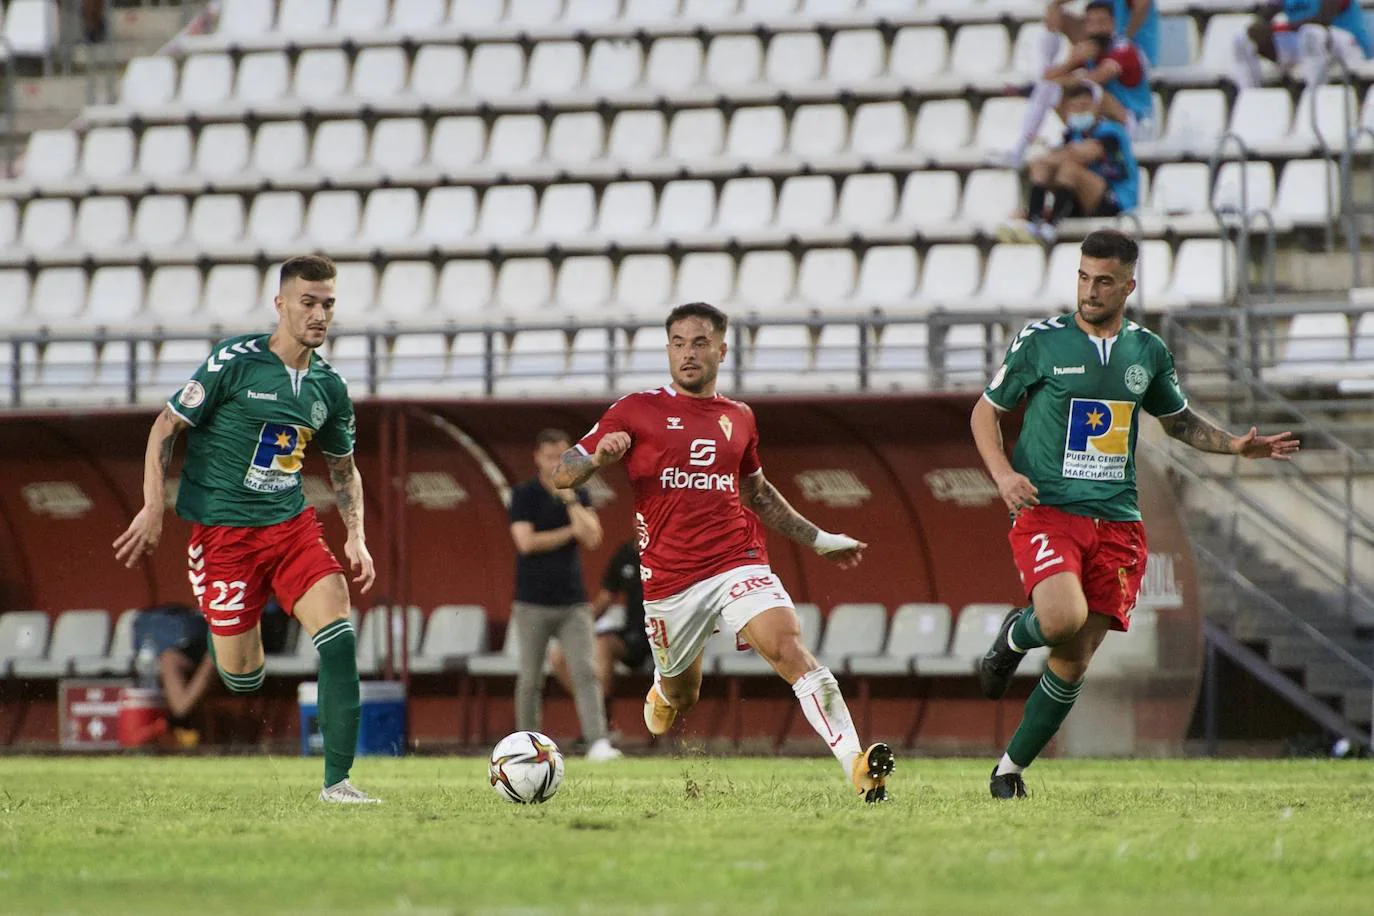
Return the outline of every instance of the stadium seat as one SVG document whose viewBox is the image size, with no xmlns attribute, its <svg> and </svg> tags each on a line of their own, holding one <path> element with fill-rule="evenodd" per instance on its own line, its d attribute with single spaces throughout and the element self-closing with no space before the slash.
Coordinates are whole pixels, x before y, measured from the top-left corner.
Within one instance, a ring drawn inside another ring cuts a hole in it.
<svg viewBox="0 0 1374 916">
<path fill-rule="evenodd" d="M 528 165 L 535 162 L 542 156 L 545 144 L 545 126 L 542 119 L 535 115 L 506 115 L 497 118 L 492 128 L 486 157 L 489 162 L 498 163 L 504 168 Z"/>
<path fill-rule="evenodd" d="M 626 314 L 637 313 L 655 315 L 661 313 L 662 307 L 674 300 L 673 290 L 674 276 L 673 263 L 666 254 L 637 254 L 625 257 L 620 263 L 616 275 L 613 299 L 617 309 Z M 689 253 L 683 261 L 697 256 Z"/>
<path fill-rule="evenodd" d="M 857 269 L 855 254 L 850 249 L 812 249 L 803 254 L 797 274 L 797 294 L 806 305 L 819 311 L 823 314 L 832 314 L 852 308 Z"/>
<path fill-rule="evenodd" d="M 671 238 L 705 231 L 712 222 L 715 206 L 715 191 L 711 182 L 703 180 L 671 181 L 664 187 L 659 204 L 656 229 Z"/>
<path fill-rule="evenodd" d="M 1173 68 L 1190 66 L 1199 56 L 1201 44 L 1196 20 L 1187 15 L 1168 15 L 1161 17 L 1159 29 L 1159 59 L 1154 65 L 1159 68 Z"/>
<path fill-rule="evenodd" d="M 536 44 L 531 52 L 525 76 L 525 88 L 541 98 L 556 97 L 577 89 L 582 81 L 585 62 L 581 46 L 574 41 L 541 41 Z"/>
<path fill-rule="evenodd" d="M 188 240 L 201 248 L 231 245 L 240 241 L 244 235 L 246 218 L 241 198 L 236 195 L 202 195 L 195 198 L 191 208 L 188 227 Z"/>
<path fill-rule="evenodd" d="M 56 267 L 39 270 L 33 289 L 31 311 L 34 316 L 48 322 L 61 323 L 76 318 L 84 309 L 86 302 L 87 280 L 84 270 L 74 267 Z"/>
<path fill-rule="evenodd" d="M 562 166 L 575 167 L 587 165 L 601 159 L 605 146 L 605 129 L 603 120 L 598 114 L 591 112 L 567 112 L 555 116 L 549 128 L 547 148 L 548 158 Z"/>
<path fill-rule="evenodd" d="M 263 280 L 257 268 L 248 265 L 220 264 L 210 268 L 205 281 L 203 304 L 204 314 L 208 319 L 230 322 L 238 321 L 259 310 L 262 304 L 258 302 Z"/>
<path fill-rule="evenodd" d="M 520 88 L 524 78 L 525 58 L 519 45 L 511 43 L 481 43 L 473 50 L 470 61 L 467 83 L 469 94 L 482 99 L 491 99 L 513 94 Z"/>
<path fill-rule="evenodd" d="M 125 127 L 96 127 L 87 132 L 82 150 L 81 171 L 85 176 L 98 182 L 122 178 L 132 171 L 134 159 L 134 139 L 131 131 Z"/>
<path fill-rule="evenodd" d="M 951 625 L 950 610 L 946 604 L 902 604 L 893 615 L 887 641 L 881 654 L 849 659 L 848 673 L 863 676 L 891 676 L 912 674 L 919 668 L 924 658 L 945 656 L 948 647 Z"/>
<path fill-rule="evenodd" d="M 293 649 L 288 653 L 269 653 L 265 655 L 265 667 L 267 675 L 275 677 L 310 677 L 318 671 L 318 654 L 312 640 L 302 627 L 294 627 L 295 637 Z"/>
<path fill-rule="evenodd" d="M 1261 152 L 1281 145 L 1290 131 L 1293 107 L 1291 97 L 1285 88 L 1249 88 L 1238 93 L 1231 109 L 1229 131 L 1236 136 L 1253 151 Z"/>
<path fill-rule="evenodd" d="M 305 241 L 326 250 L 351 242 L 357 237 L 360 223 L 361 202 L 359 193 L 355 191 L 322 191 L 312 195 L 306 212 L 302 236 Z"/>
<path fill-rule="evenodd" d="M 54 0 L 10 0 L 4 16 L 3 31 L 7 53 L 16 57 L 46 59 L 57 44 L 60 36 L 58 5 Z"/>
<path fill-rule="evenodd" d="M 550 262 L 543 258 L 516 258 L 503 262 L 497 274 L 494 303 L 505 314 L 533 318 L 532 314 L 545 309 L 551 301 L 553 284 L 552 268 Z"/>
<path fill-rule="evenodd" d="M 19 220 L 19 214 L 17 202 L 13 200 L 6 200 L 0 199 L 0 246 L 14 246 L 18 238 Z"/>
<path fill-rule="evenodd" d="M 1233 13 L 1223 13 L 1209 17 L 1204 31 L 1198 61 L 1199 67 L 1215 76 L 1224 76 L 1229 74 L 1231 70 L 1235 37 L 1245 31 L 1253 20 L 1249 14 Z"/>
<path fill-rule="evenodd" d="M 972 79 L 978 84 L 990 87 L 999 86 L 1005 83 L 1011 60 L 1011 46 L 1007 29 L 999 24 L 963 25 L 956 30 L 950 53 L 949 65 L 951 70 L 962 77 Z"/>
<path fill-rule="evenodd" d="M 101 266 L 92 273 L 85 316 L 87 323 L 98 325 L 119 325 L 131 323 L 144 308 L 145 293 L 143 273 L 137 266 Z"/>
<path fill-rule="evenodd" d="M 401 33 L 408 33 L 425 31 L 435 28 L 444 22 L 448 7 L 447 0 L 408 0 L 392 5 L 389 23 L 391 29 Z"/>
<path fill-rule="evenodd" d="M 45 657 L 36 658 L 20 657 L 12 661 L 11 672 L 13 676 L 23 678 L 59 678 L 71 674 L 73 658 L 88 656 L 100 656 L 105 654 L 110 632 L 110 617 L 105 610 L 75 610 L 61 612 L 53 630 L 52 640 Z"/>
<path fill-rule="evenodd" d="M 754 177 L 729 179 L 722 187 L 714 228 L 720 232 L 728 234 L 748 233 L 762 230 L 772 224 L 775 210 L 775 194 L 773 181 L 769 178 Z"/>
<path fill-rule="evenodd" d="M 430 137 L 429 163 L 439 169 L 460 170 L 471 166 L 481 161 L 486 145 L 486 130 L 480 118 L 465 116 L 440 118 L 436 123 Z"/>
<path fill-rule="evenodd" d="M 928 330 L 925 324 L 905 324 L 889 324 L 881 331 L 876 359 L 871 367 L 871 385 L 876 390 L 890 389 L 905 390 L 929 388 Z"/>
<path fill-rule="evenodd" d="M 180 125 L 147 128 L 143 134 L 140 142 L 138 162 L 138 171 L 143 175 L 155 179 L 176 177 L 190 170 L 192 158 L 192 139 L 189 129 Z"/>
<path fill-rule="evenodd" d="M 329 26 L 331 17 L 331 0 L 280 0 L 276 31 L 289 36 L 307 36 L 323 31 Z"/>
<path fill-rule="evenodd" d="M 492 301 L 495 284 L 495 275 L 490 264 L 484 260 L 450 260 L 441 268 L 436 295 L 436 303 L 445 315 L 472 323 L 486 320 L 484 312 Z"/>
<path fill-rule="evenodd" d="M 47 647 L 49 631 L 49 619 L 47 614 L 41 611 L 10 611 L 0 614 L 0 677 L 7 676 L 15 660 L 31 661 L 43 658 Z"/>
<path fill-rule="evenodd" d="M 367 129 L 361 120 L 346 119 L 325 122 L 316 129 L 312 145 L 311 165 L 325 176 L 338 176 L 361 166 L 365 162 L 367 146 Z"/>
<path fill-rule="evenodd" d="M 859 229 L 887 226 L 895 216 L 898 191 L 895 177 L 889 174 L 875 173 L 851 175 L 844 180 L 839 199 L 837 224 L 843 229 Z"/>
<path fill-rule="evenodd" d="M 796 267 L 792 255 L 784 251 L 752 251 L 745 254 L 741 260 L 736 279 L 735 300 L 751 312 L 776 313 L 790 311 L 787 307 L 791 300 L 795 279 Z M 809 355 L 810 344 L 808 340 L 805 350 Z"/>
<path fill-rule="evenodd" d="M 205 53 L 189 55 L 183 64 L 179 88 L 178 101 L 190 111 L 223 103 L 229 99 L 234 82 L 234 63 L 226 53 Z"/>
<path fill-rule="evenodd" d="M 807 384 L 812 390 L 825 391 L 852 391 L 857 387 L 859 375 L 860 353 L 864 346 L 859 326 L 850 324 L 828 324 L 821 327 L 817 336 L 813 367 L 807 377 Z"/>
<path fill-rule="evenodd" d="M 757 83 L 762 79 L 763 59 L 763 47 L 758 37 L 753 35 L 727 35 L 714 36 L 707 47 L 705 63 L 705 82 L 714 88 L 724 90 L 740 89 Z"/>
<path fill-rule="evenodd" d="M 287 95 L 290 84 L 290 65 L 286 54 L 280 51 L 266 51 L 246 54 L 241 58 L 234 81 L 233 96 L 236 101 L 248 106 L 274 102 Z"/>
<path fill-rule="evenodd" d="M 716 252 L 693 252 L 684 256 L 678 266 L 675 281 L 675 292 L 672 298 L 677 302 L 700 301 L 729 301 L 733 294 L 735 283 L 735 263 L 728 254 Z M 662 344 L 661 339 L 658 343 L 660 357 Z"/>
<path fill-rule="evenodd" d="M 603 193 L 596 226 L 597 232 L 603 235 L 623 239 L 631 235 L 648 231 L 653 222 L 656 211 L 653 186 L 647 181 L 616 182 L 607 186 Z"/>
<path fill-rule="evenodd" d="M 1025 22 L 1018 30 L 1010 54 L 1009 68 L 1014 79 L 1031 80 L 1039 78 L 1043 70 L 1041 39 L 1048 32 L 1042 21 Z M 1061 61 L 1068 47 L 1068 40 L 1060 38 L 1060 48 L 1056 59 Z"/>
<path fill-rule="evenodd" d="M 31 406 L 43 406 L 87 402 L 91 399 L 90 389 L 96 384 L 97 351 L 95 343 L 87 341 L 60 341 L 46 344 L 41 351 L 34 383 L 25 388 L 25 397 Z M 42 281 L 40 274 L 40 290 Z"/>
<path fill-rule="evenodd" d="M 217 31 L 220 35 L 229 38 L 242 38 L 253 37 L 271 31 L 276 11 L 276 3 L 272 0 L 225 0 L 218 22 Z"/>
<path fill-rule="evenodd" d="M 1155 170 L 1152 182 L 1150 205 L 1153 210 L 1173 216 L 1204 213 L 1208 211 L 1211 194 L 1209 188 L 1211 178 L 1207 164 L 1196 163 L 1165 163 Z"/>
<path fill-rule="evenodd" d="M 667 128 L 664 115 L 657 111 L 625 111 L 619 113 L 612 122 L 607 142 L 607 157 L 612 163 L 623 166 L 652 162 L 658 158 L 665 148 Z"/>
<path fill-rule="evenodd" d="M 153 271 L 148 286 L 146 306 L 149 316 L 160 322 L 178 323 L 187 322 L 196 314 L 201 299 L 202 281 L 200 272 L 197 268 L 189 266 L 162 266 Z"/>
<path fill-rule="evenodd" d="M 560 330 L 518 330 L 514 335 L 495 386 L 495 393 L 501 396 L 524 396 L 559 393 L 560 378 L 567 372 L 570 342 L 567 334 Z"/>
<path fill-rule="evenodd" d="M 913 247 L 903 246 L 877 246 L 866 251 L 860 265 L 855 296 L 856 303 L 865 310 L 874 307 L 887 307 L 909 302 L 915 293 L 918 273 L 917 253 Z"/>
<path fill-rule="evenodd" d="M 567 371 L 558 381 L 558 390 L 570 393 L 590 393 L 603 394 L 607 388 L 609 358 L 612 354 L 624 351 L 624 331 L 617 329 L 608 332 L 599 328 L 587 328 L 575 334 L 570 350 Z"/>
<path fill-rule="evenodd" d="M 640 81 L 644 66 L 644 54 L 641 46 L 634 42 L 606 39 L 602 39 L 592 43 L 588 58 L 584 80 L 586 89 L 600 96 L 621 92 L 631 89 Z"/>
<path fill-rule="evenodd" d="M 337 49 L 312 48 L 301 52 L 295 67 L 291 93 L 295 99 L 308 106 L 313 103 L 326 103 L 346 94 L 349 77 L 349 65 L 344 51 Z"/>
<path fill-rule="evenodd" d="M 559 265 L 553 298 L 554 304 L 561 310 L 591 318 L 600 318 L 603 309 L 612 301 L 614 276 L 611 260 L 602 255 L 568 257 Z"/>
<path fill-rule="evenodd" d="M 261 246 L 281 248 L 292 245 L 301 235 L 305 206 L 302 194 L 292 191 L 269 191 L 254 196 L 248 215 L 246 236 L 248 240 Z"/>
<path fill-rule="evenodd" d="M 983 151 L 990 153 L 1009 152 L 1019 138 L 1020 126 L 1027 103 L 1026 99 L 1019 97 L 994 97 L 986 100 L 979 109 L 973 145 Z M 1040 142 L 1049 147 L 1059 146 L 1062 137 L 1063 125 L 1056 113 L 1051 110 L 1043 120 L 1036 136 Z"/>
<path fill-rule="evenodd" d="M 794 32 L 775 35 L 768 46 L 764 71 L 764 79 L 768 84 L 781 87 L 796 87 L 819 81 L 822 73 L 825 52 L 819 35 L 814 32 Z"/>
<path fill-rule="evenodd" d="M 737 161 L 754 162 L 777 156 L 782 152 L 787 126 L 782 109 L 771 106 L 738 109 L 731 117 L 725 143 L 725 154 L 729 159 Z"/>
<path fill-rule="evenodd" d="M 774 672 L 770 665 L 754 652 L 729 652 L 721 655 L 716 669 L 718 673 L 727 676 L 773 676 Z M 819 609 L 815 604 L 805 603 L 797 603 L 796 611 L 800 624 L 802 642 L 808 650 L 815 652 L 822 636 L 822 622 Z M 732 635 L 723 628 L 716 639 L 724 638 L 723 646 L 728 647 Z"/>
<path fill-rule="evenodd" d="M 467 673 L 480 677 L 504 676 L 513 677 L 519 673 L 519 641 L 516 637 L 514 626 L 507 624 L 501 649 L 497 652 L 485 651 L 472 654 L 467 661 Z"/>
<path fill-rule="evenodd" d="M 250 158 L 252 139 L 248 128 L 242 124 L 207 124 L 201 131 L 197 141 L 193 170 L 211 181 L 235 178 L 248 169 Z"/>
<path fill-rule="evenodd" d="M 492 241 L 513 240 L 527 236 L 533 228 L 537 210 L 537 200 L 535 190 L 529 185 L 495 186 L 487 190 L 483 198 L 477 231 L 483 239 Z"/>
<path fill-rule="evenodd" d="M 418 228 L 420 209 L 419 194 L 412 188 L 384 188 L 369 192 L 362 212 L 360 241 L 372 246 L 384 247 L 406 242 L 414 236 Z"/>
<path fill-rule="evenodd" d="M 1222 305 L 1230 301 L 1236 289 L 1238 268 L 1236 253 L 1233 247 L 1216 239 L 1185 239 L 1176 251 L 1172 281 L 1163 296 L 1164 304 Z"/>
<path fill-rule="evenodd" d="M 400 608 L 378 606 L 364 613 L 357 635 L 357 655 L 359 674 L 365 676 L 377 674 L 383 669 L 387 655 L 388 636 L 386 629 L 389 625 L 391 629 L 390 639 L 393 652 L 400 647 L 403 625 L 405 629 L 405 643 L 407 655 L 413 659 L 423 639 L 424 618 L 419 606 L 407 607 L 403 620 Z M 394 657 L 394 664 L 398 670 L 402 660 L 397 652 Z"/>
<path fill-rule="evenodd" d="M 1297 225 L 1308 226 L 1324 226 L 1339 213 L 1340 183 L 1338 168 L 1331 160 L 1291 160 L 1283 166 L 1273 207 L 1276 215 Z"/>
<path fill-rule="evenodd" d="M 1174 95 L 1169 108 L 1164 136 L 1155 145 L 1175 154 L 1180 153 L 1206 157 L 1212 154 L 1227 122 L 1227 101 L 1221 90 L 1213 88 L 1182 89 Z"/>
<path fill-rule="evenodd" d="M 22 246 L 31 251 L 41 252 L 54 251 L 66 245 L 72 240 L 75 216 L 72 201 L 58 198 L 37 198 L 25 205 L 19 237 Z"/>
<path fill-rule="evenodd" d="M 546 188 L 540 202 L 535 231 L 536 236 L 543 239 L 569 240 L 583 236 L 591 231 L 596 215 L 596 202 L 593 187 L 586 183 L 552 185 Z"/>
<path fill-rule="evenodd" d="M 391 261 L 383 269 L 379 283 L 376 304 L 386 316 L 398 318 L 411 318 L 422 314 L 434 304 L 436 276 L 433 265 L 426 262 Z"/>
<path fill-rule="evenodd" d="M 367 314 L 373 306 L 377 289 L 376 268 L 370 262 L 348 261 L 336 262 L 337 274 L 337 287 L 339 298 L 346 303 L 349 310 L 361 315 Z M 279 287 L 279 267 L 267 271 L 265 275 L 260 301 L 265 304 L 271 302 Z"/>
<path fill-rule="evenodd" d="M 957 173 L 950 171 L 930 171 L 923 170 L 912 172 L 907 178 L 899 205 L 898 223 L 917 227 L 925 231 L 948 232 L 951 224 L 955 219 L 960 200 L 960 183 Z"/>
<path fill-rule="evenodd" d="M 1315 95 L 1309 90 L 1303 92 L 1294 111 L 1291 140 L 1298 150 L 1315 152 L 1344 150 L 1347 142 L 1347 125 L 1359 124 L 1359 102 L 1352 89 L 1339 85 L 1325 85 L 1318 88 Z"/>
<path fill-rule="evenodd" d="M 968 222 L 982 226 L 1001 224 L 1018 210 L 1020 203 L 1020 177 L 1015 171 L 1007 169 L 978 169 L 968 175 L 964 188 L 960 218 Z"/>
<path fill-rule="evenodd" d="M 46 129 L 33 131 L 29 136 L 22 164 L 24 179 L 37 183 L 61 180 L 67 178 L 75 171 L 80 154 L 80 141 L 75 131 L 68 129 Z"/>
<path fill-rule="evenodd" d="M 1038 301 L 1043 284 L 1046 262 L 1044 249 L 1040 245 L 1026 244 L 999 244 L 993 246 L 988 255 L 984 280 L 977 294 L 967 300 L 967 306 L 994 309 L 1031 310 Z M 956 302 L 955 307 L 963 305 Z"/>
<path fill-rule="evenodd" d="M 388 3 L 384 0 L 337 0 L 334 12 L 334 27 L 345 34 L 363 36 L 373 34 L 384 28 L 388 18 Z M 397 6 L 408 5 L 399 2 Z"/>
<path fill-rule="evenodd" d="M 372 132 L 367 160 L 369 165 L 382 171 L 384 175 L 395 176 L 420 166 L 424 159 L 428 141 L 428 132 L 423 121 L 418 118 L 388 118 L 377 122 Z"/>
<path fill-rule="evenodd" d="M 29 304 L 31 283 L 27 270 L 11 268 L 0 269 L 0 322 L 4 322 L 7 326 L 18 326 L 26 316 Z M 0 356 L 6 359 L 6 369 L 10 365 L 8 361 L 10 347 L 0 347 Z"/>
<path fill-rule="evenodd" d="M 567 0 L 562 13 L 562 22 L 567 25 L 584 26 L 592 26 L 605 24 L 616 21 L 620 11 L 620 0 Z"/>
<path fill-rule="evenodd" d="M 476 26 L 491 26 L 502 20 L 503 4 L 502 0 L 465 0 L 465 2 L 452 4 L 448 20 L 452 25 L 468 28 Z"/>
<path fill-rule="evenodd" d="M 433 394 L 436 382 L 449 375 L 449 340 L 446 335 L 437 333 L 411 333 L 397 337 L 378 383 L 378 393 L 384 395 Z"/>
<path fill-rule="evenodd" d="M 1275 186 L 1273 168 L 1268 162 L 1226 162 L 1219 168 L 1212 194 L 1212 206 L 1220 212 L 1239 214 L 1244 210 L 1252 213 L 1272 209 Z"/>
<path fill-rule="evenodd" d="M 468 62 L 467 54 L 463 47 L 447 45 L 423 45 L 417 52 L 411 69 L 409 91 L 420 100 L 427 101 L 448 100 L 461 94 Z M 397 4 L 398 8 L 407 4 Z"/>
<path fill-rule="evenodd" d="M 921 152 L 947 154 L 962 150 L 969 145 L 971 135 L 972 115 L 969 103 L 962 99 L 949 99 L 924 102 L 918 111 L 912 143 L 916 150 Z"/>
<path fill-rule="evenodd" d="M 828 176 L 819 175 L 789 177 L 783 183 L 779 197 L 776 219 L 777 227 L 788 232 L 821 230 L 827 227 L 834 217 L 836 201 L 835 180 Z"/>
<path fill-rule="evenodd" d="M 1351 328 L 1347 315 L 1336 313 L 1299 313 L 1292 318 L 1284 342 L 1281 360 L 1267 376 L 1298 380 L 1316 378 L 1344 377 L 1351 374 Z"/>
<path fill-rule="evenodd" d="M 130 61 L 121 80 L 120 104 L 132 108 L 156 108 L 170 103 L 175 96 L 177 77 L 177 64 L 174 58 L 167 56 L 136 57 Z"/>
<path fill-rule="evenodd" d="M 437 673 L 461 667 L 468 658 L 485 652 L 487 648 L 487 627 L 485 609 L 474 605 L 446 605 L 436 608 L 429 617 L 419 651 L 410 661 L 410 671 L 415 674 Z"/>
<path fill-rule="evenodd" d="M 127 675 L 132 667 L 134 652 L 131 629 L 138 612 L 130 610 L 120 614 L 115 622 L 112 635 L 107 643 L 108 649 L 88 654 L 79 654 L 71 658 L 71 668 L 74 675 L 80 677 L 88 677 L 108 675 Z"/>
<path fill-rule="evenodd" d="M 881 34 L 875 29 L 850 29 L 837 32 L 831 40 L 825 70 L 826 80 L 833 85 L 845 87 L 856 87 L 877 79 L 882 73 L 887 51 Z"/>
<path fill-rule="evenodd" d="M 849 133 L 848 118 L 842 106 L 831 104 L 804 105 L 797 109 L 791 120 L 788 151 L 794 156 L 807 160 L 836 155 L 844 150 Z"/>
<path fill-rule="evenodd" d="M 981 259 L 978 249 L 974 245 L 960 244 L 938 244 L 930 247 L 926 254 L 925 265 L 917 297 L 928 308 L 940 307 L 961 308 L 964 302 L 972 298 L 982 278 Z"/>
<path fill-rule="evenodd" d="M 668 157 L 686 162 L 709 159 L 722 154 L 725 132 L 724 120 L 720 111 L 714 108 L 684 110 L 674 115 L 668 130 L 666 148 Z"/>
<path fill-rule="evenodd" d="M 368 47 L 359 51 L 353 65 L 350 86 L 352 96 L 365 101 L 384 101 L 401 94 L 408 83 L 408 66 L 405 51 L 399 47 Z"/>
<path fill-rule="evenodd" d="M 894 153 L 907 148 L 910 136 L 910 121 L 906 108 L 899 102 L 877 102 L 859 106 L 853 117 L 848 152 L 861 157 L 881 156 Z"/>
<path fill-rule="evenodd" d="M 826 617 L 826 626 L 817 657 L 818 662 L 834 672 L 849 673 L 849 663 L 855 659 L 877 656 L 883 649 L 888 624 L 886 609 L 882 604 L 837 604 Z"/>
<path fill-rule="evenodd" d="M 949 49 L 946 33 L 943 29 L 935 27 L 907 27 L 899 30 L 894 38 L 889 58 L 890 75 L 903 83 L 912 84 L 930 80 L 946 73 L 949 67 Z"/>
<path fill-rule="evenodd" d="M 917 665 L 918 673 L 924 675 L 972 675 L 976 670 L 977 664 L 997 634 L 1010 605 L 986 604 L 971 604 L 962 609 L 955 622 L 953 638 L 948 655 L 923 657 Z M 1018 673 L 1029 667 L 1023 664 Z"/>
</svg>

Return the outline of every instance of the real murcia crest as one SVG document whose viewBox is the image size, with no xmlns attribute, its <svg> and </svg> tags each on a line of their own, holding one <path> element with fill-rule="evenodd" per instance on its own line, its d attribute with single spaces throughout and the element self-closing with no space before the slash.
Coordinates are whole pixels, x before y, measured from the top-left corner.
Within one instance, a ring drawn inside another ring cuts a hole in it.
<svg viewBox="0 0 1374 916">
<path fill-rule="evenodd" d="M 730 440 L 732 436 L 733 424 L 728 416 L 723 415 L 718 418 L 718 422 L 727 440 Z"/>
<path fill-rule="evenodd" d="M 1137 395 L 1141 394 L 1148 388 L 1150 381 L 1150 374 L 1142 365 L 1134 364 L 1125 369 L 1124 382 L 1129 391 Z"/>
</svg>

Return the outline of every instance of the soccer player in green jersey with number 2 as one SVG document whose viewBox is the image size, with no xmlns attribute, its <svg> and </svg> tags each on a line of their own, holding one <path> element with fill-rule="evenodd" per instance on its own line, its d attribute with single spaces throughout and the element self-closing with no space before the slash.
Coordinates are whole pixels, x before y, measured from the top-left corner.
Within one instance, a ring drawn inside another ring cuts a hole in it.
<svg viewBox="0 0 1374 916">
<path fill-rule="evenodd" d="M 1168 435 L 1204 452 L 1287 460 L 1299 447 L 1291 432 L 1261 437 L 1255 428 L 1235 437 L 1192 411 L 1179 385 L 1171 352 L 1158 335 L 1124 318 L 1125 302 L 1135 288 L 1136 242 L 1114 229 L 1090 233 L 1081 245 L 1076 312 L 1028 324 L 1011 343 L 1004 363 L 973 410 L 971 428 L 980 454 L 1015 519 L 1008 538 L 1030 605 L 1010 612 L 980 666 L 981 687 L 989 699 L 1002 698 L 1026 650 L 1050 646 L 1047 668 L 1026 704 L 1023 718 L 989 781 L 992 796 L 1003 799 L 1026 796 L 1022 773 L 1049 743 L 1075 702 L 1092 655 L 1109 630 L 1126 631 L 1145 570 L 1147 549 L 1135 486 L 1134 455 L 1141 409 L 1159 419 Z M 1009 463 L 1001 437 L 1000 417 L 1024 399 L 1028 401 L 1020 435 Z"/>
<path fill-rule="evenodd" d="M 336 266 L 327 258 L 301 255 L 283 264 L 275 306 L 279 319 L 274 333 L 243 335 L 222 341 L 167 404 L 152 426 L 146 451 L 142 509 L 114 544 L 117 559 L 130 566 L 156 548 L 162 532 L 165 478 L 177 435 L 187 429 L 188 446 L 176 502 L 177 513 L 194 524 L 187 554 L 189 580 L 210 628 L 212 653 L 222 680 L 232 693 L 252 693 L 264 683 L 264 659 L 259 617 L 271 594 L 299 621 L 319 652 L 319 724 L 324 737 L 325 771 L 321 801 L 336 803 L 377 803 L 348 780 L 355 753 L 360 717 L 359 681 L 349 587 L 342 568 L 326 544 L 314 510 L 305 506 L 301 478 L 305 448 L 314 439 L 322 450 L 347 534 L 345 553 L 365 594 L 376 576 L 364 535 L 362 482 L 354 462 L 355 418 L 345 381 L 316 351 L 325 341 L 335 305 Z"/>
</svg>

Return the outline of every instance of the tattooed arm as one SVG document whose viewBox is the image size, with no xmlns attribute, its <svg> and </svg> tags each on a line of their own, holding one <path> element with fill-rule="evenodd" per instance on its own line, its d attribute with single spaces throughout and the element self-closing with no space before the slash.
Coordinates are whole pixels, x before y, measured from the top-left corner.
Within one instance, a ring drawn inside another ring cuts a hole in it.
<svg viewBox="0 0 1374 916">
<path fill-rule="evenodd" d="M 160 539 L 165 508 L 165 482 L 177 436 L 190 425 L 165 406 L 152 426 L 145 451 L 144 480 L 143 485 L 144 505 L 128 527 L 113 543 L 117 561 L 130 568 L 144 555 L 154 551 Z"/>
<path fill-rule="evenodd" d="M 765 526 L 806 547 L 811 548 L 821 555 L 835 560 L 843 567 L 852 567 L 860 561 L 863 549 L 868 545 L 851 538 L 826 532 L 800 514 L 760 472 L 741 479 L 741 498 L 745 506 L 754 512 Z"/>
<path fill-rule="evenodd" d="M 361 479 L 352 454 L 338 457 L 326 455 L 331 485 L 334 491 L 338 508 L 348 533 L 344 552 L 356 575 L 353 581 L 360 584 L 360 589 L 364 594 L 369 590 L 375 578 L 375 567 L 365 542 L 363 494 Z"/>
<path fill-rule="evenodd" d="M 590 456 L 575 446 L 565 451 L 553 476 L 554 485 L 561 490 L 578 487 L 592 477 L 599 469 L 619 461 L 629 450 L 632 440 L 628 433 L 616 431 L 606 434 L 597 444 L 595 451 Z"/>
<path fill-rule="evenodd" d="M 1237 455 L 1248 458 L 1273 458 L 1277 460 L 1289 460 L 1299 447 L 1299 442 L 1289 431 L 1269 436 L 1261 436 L 1254 426 L 1244 436 L 1234 436 L 1186 407 L 1178 413 L 1161 418 L 1160 422 L 1168 435 L 1201 451 L 1212 453 Z"/>
</svg>

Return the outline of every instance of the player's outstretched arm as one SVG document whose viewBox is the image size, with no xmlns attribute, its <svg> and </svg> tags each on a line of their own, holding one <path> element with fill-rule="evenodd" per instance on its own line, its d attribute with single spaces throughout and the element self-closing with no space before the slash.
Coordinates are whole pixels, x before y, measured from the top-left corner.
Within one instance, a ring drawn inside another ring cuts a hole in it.
<svg viewBox="0 0 1374 916">
<path fill-rule="evenodd" d="M 169 408 L 165 406 L 152 426 L 145 451 L 144 481 L 143 485 L 144 505 L 128 527 L 113 543 L 117 560 L 130 569 L 144 555 L 154 551 L 160 539 L 165 508 L 165 482 L 176 438 L 189 425 Z"/>
<path fill-rule="evenodd" d="M 345 553 L 352 569 L 356 574 L 353 581 L 359 584 L 361 593 L 367 593 L 375 579 L 375 565 L 365 542 L 363 492 L 360 474 L 352 454 L 340 457 L 326 456 L 332 486 L 335 493 L 338 508 L 347 530 Z"/>
<path fill-rule="evenodd" d="M 601 468 L 619 461 L 629 450 L 632 440 L 628 433 L 617 431 L 607 434 L 598 441 L 595 451 L 589 455 L 575 446 L 565 451 L 561 457 L 560 466 L 554 471 L 553 480 L 555 487 L 562 489 L 574 488 L 586 482 Z"/>
<path fill-rule="evenodd" d="M 1203 452 L 1236 455 L 1248 458 L 1272 458 L 1278 460 L 1290 460 L 1299 449 L 1300 444 L 1290 431 L 1267 436 L 1260 435 L 1254 426 L 1243 436 L 1234 436 L 1186 407 L 1178 413 L 1161 419 L 1161 424 L 1168 435 Z"/>
<path fill-rule="evenodd" d="M 866 544 L 846 535 L 826 532 L 800 514 L 760 472 L 742 480 L 741 493 L 744 504 L 756 514 L 764 525 L 846 568 L 855 567 L 861 560 Z"/>
</svg>

